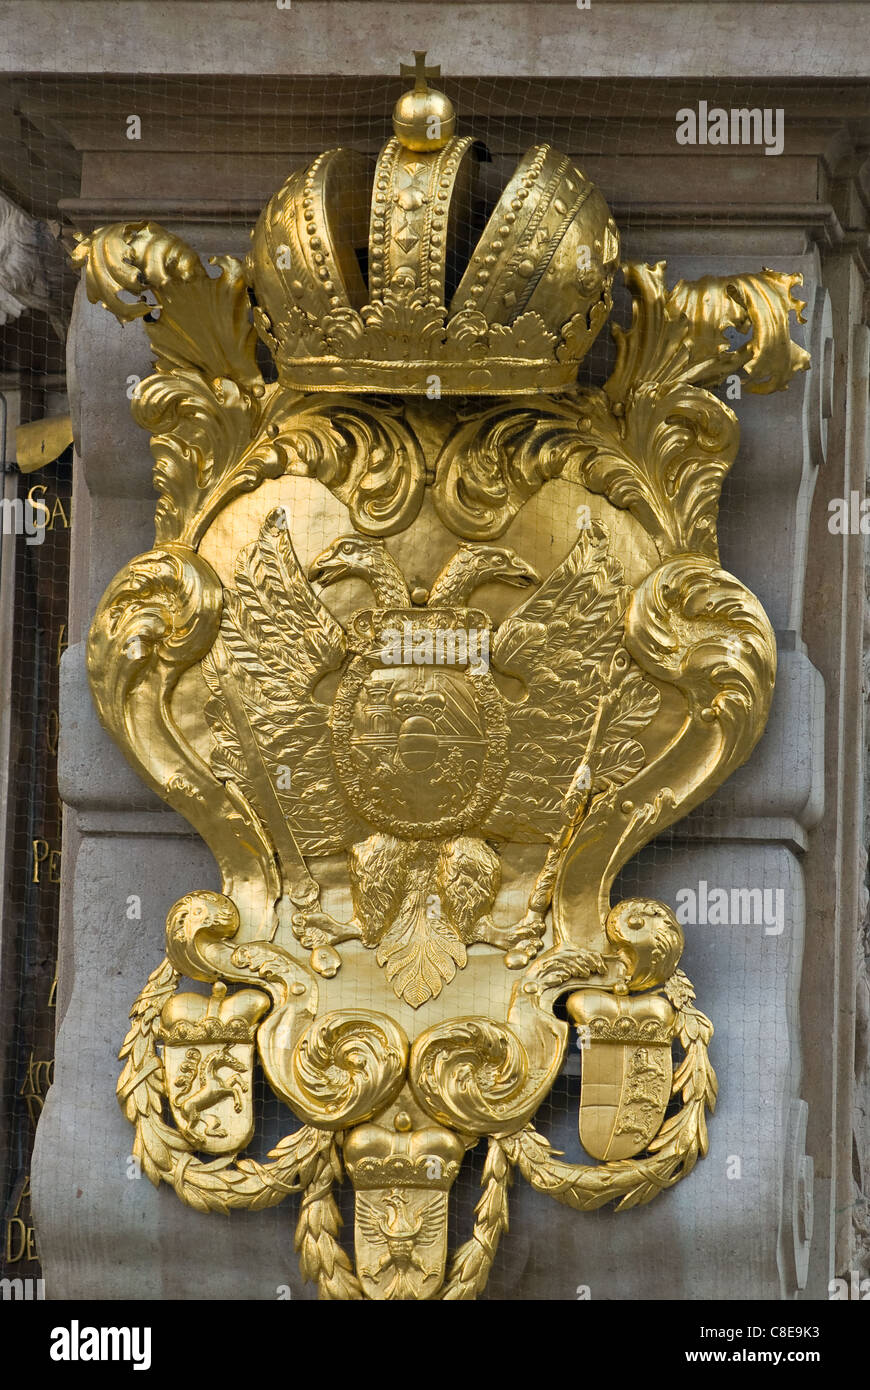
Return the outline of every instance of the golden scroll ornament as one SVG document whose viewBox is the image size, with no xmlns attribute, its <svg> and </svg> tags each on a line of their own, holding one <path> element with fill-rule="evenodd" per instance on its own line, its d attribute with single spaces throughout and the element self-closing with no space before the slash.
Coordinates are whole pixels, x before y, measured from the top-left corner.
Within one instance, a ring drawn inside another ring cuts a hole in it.
<svg viewBox="0 0 870 1390">
<path fill-rule="evenodd" d="M 206 268 L 191 248 L 154 223 L 106 226 L 78 244 L 88 295 L 126 321 L 143 317 L 156 367 L 133 397 L 133 416 L 151 433 L 157 503 L 154 549 L 130 561 L 104 593 L 89 636 L 88 669 L 100 719 L 148 785 L 193 825 L 216 856 L 223 889 L 187 893 L 167 914 L 166 952 L 134 1005 L 118 1091 L 144 1172 L 200 1211 L 256 1210 L 301 1194 L 296 1243 L 303 1273 L 332 1299 L 473 1299 L 484 1286 L 507 1220 L 511 1173 L 574 1209 L 644 1204 L 688 1174 L 704 1152 L 717 1083 L 706 1052 L 712 1031 L 679 964 L 683 933 L 666 904 L 637 897 L 610 904 L 614 877 L 636 851 L 707 797 L 750 754 L 766 723 L 776 670 L 773 631 L 758 600 L 718 563 L 716 524 L 720 487 L 738 449 L 737 418 L 711 389 L 741 371 L 751 392 L 780 390 L 810 359 L 789 337 L 797 275 L 769 271 L 666 285 L 664 264 L 621 266 L 634 308 L 603 387 L 578 385 L 577 368 L 609 314 L 620 241 L 602 196 L 572 163 L 545 144 L 528 151 L 468 257 L 460 250 L 474 210 L 476 145 L 454 132 L 455 114 L 420 60 L 374 171 L 360 154 L 335 149 L 291 176 L 262 211 L 245 264 L 223 255 Z M 573 1023 L 580 1043 L 579 1136 L 590 1163 L 564 1162 L 534 1127 L 535 1114 L 563 1067 Z M 469 1241 L 448 1257 L 447 1203 L 466 1150 L 486 1142 L 482 1192 Z M 272 1090 L 300 1122 L 262 1161 L 241 1155 L 255 1132 L 255 1055 Z M 355 1261 L 341 1243 L 334 1185 L 347 1175 L 355 1192 Z M 212 992 L 178 991 L 183 976 Z M 261 370 L 257 335 L 274 364 Z"/>
</svg>

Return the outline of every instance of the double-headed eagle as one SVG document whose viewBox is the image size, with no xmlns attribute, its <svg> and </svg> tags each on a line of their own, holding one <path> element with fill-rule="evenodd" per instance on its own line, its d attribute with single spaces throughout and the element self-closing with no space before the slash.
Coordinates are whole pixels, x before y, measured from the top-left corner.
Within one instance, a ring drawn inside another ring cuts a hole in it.
<svg viewBox="0 0 870 1390">
<path fill-rule="evenodd" d="M 373 948 L 399 996 L 416 1007 L 437 995 L 465 962 L 468 945 L 485 942 L 508 953 L 508 963 L 525 963 L 541 947 L 548 892 L 561 856 L 592 799 L 629 779 L 643 764 L 644 751 L 636 736 L 655 714 L 660 696 L 623 648 L 624 616 L 629 591 L 599 522 L 585 528 L 564 560 L 542 584 L 529 566 L 510 548 L 462 543 L 425 593 L 412 594 L 385 541 L 360 535 L 341 536 L 315 560 L 306 578 L 290 537 L 285 507 L 278 507 L 238 558 L 233 588 L 226 591 L 220 638 L 204 663 L 213 772 L 239 788 L 270 831 L 286 874 L 343 851 L 348 859 L 354 915 L 344 924 L 311 904 L 299 903 L 293 926 L 306 946 L 356 939 Z M 466 632 L 474 623 L 487 625 L 488 670 L 464 661 L 427 665 L 416 643 L 406 663 L 392 664 L 383 651 L 383 630 Z M 527 913 L 519 922 L 497 926 L 491 915 L 500 880 L 499 849 L 507 841 L 547 846 Z M 313 588 L 354 578 L 370 586 L 375 607 L 356 613 L 346 632 Z M 535 590 L 490 635 L 487 615 L 468 606 L 476 588 L 495 581 Z"/>
</svg>

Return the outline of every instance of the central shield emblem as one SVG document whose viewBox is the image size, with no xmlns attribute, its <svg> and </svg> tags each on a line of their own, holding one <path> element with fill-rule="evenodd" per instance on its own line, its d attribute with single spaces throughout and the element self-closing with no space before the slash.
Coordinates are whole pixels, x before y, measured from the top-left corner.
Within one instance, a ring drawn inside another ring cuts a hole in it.
<svg viewBox="0 0 870 1390">
<path fill-rule="evenodd" d="M 501 699 L 489 671 L 490 623 L 483 611 L 405 609 L 357 613 L 351 628 L 360 648 L 339 685 L 332 716 L 333 750 L 343 789 L 357 812 L 373 825 L 397 835 L 430 839 L 458 833 L 466 826 L 478 823 L 499 791 L 507 770 L 507 724 Z"/>
</svg>

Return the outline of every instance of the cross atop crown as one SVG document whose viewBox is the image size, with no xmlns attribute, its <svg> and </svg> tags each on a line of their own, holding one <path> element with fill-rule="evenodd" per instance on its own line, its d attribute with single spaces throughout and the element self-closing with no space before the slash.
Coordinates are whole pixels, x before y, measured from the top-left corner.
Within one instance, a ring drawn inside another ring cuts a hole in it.
<svg viewBox="0 0 870 1390">
<path fill-rule="evenodd" d="M 425 66 L 426 51 L 418 51 L 414 50 L 415 62 L 413 66 L 404 63 L 400 63 L 400 74 L 402 78 L 414 79 L 415 84 L 414 88 L 415 92 L 424 93 L 428 90 L 428 81 L 440 78 L 440 65 L 434 65 L 430 67 Z"/>
</svg>

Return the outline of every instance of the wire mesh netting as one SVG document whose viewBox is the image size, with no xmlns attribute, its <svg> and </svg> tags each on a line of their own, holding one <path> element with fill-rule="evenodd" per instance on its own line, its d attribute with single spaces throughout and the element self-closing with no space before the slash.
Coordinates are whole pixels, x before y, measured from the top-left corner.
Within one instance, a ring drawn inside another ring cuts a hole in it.
<svg viewBox="0 0 870 1390">
<path fill-rule="evenodd" d="M 244 256 L 258 212 L 288 174 L 338 144 L 375 157 L 391 133 L 390 114 L 406 83 L 365 77 L 295 78 L 173 77 L 18 77 L 3 84 L 0 115 L 10 137 L 0 167 L 0 390 L 3 398 L 5 499 L 0 612 L 4 708 L 0 757 L 5 787 L 2 995 L 2 1185 L 4 1274 L 39 1277 L 39 1239 L 29 1207 L 29 1171 L 35 1127 L 51 1080 L 58 993 L 58 930 L 63 896 L 69 914 L 73 866 L 62 843 L 62 811 L 57 782 L 60 659 L 69 641 L 84 639 L 97 595 L 75 579 L 70 614 L 70 556 L 76 542 L 73 475 L 82 465 L 70 447 L 27 474 L 16 460 L 15 427 L 65 415 L 74 386 L 64 352 L 76 282 L 67 258 L 76 236 L 107 222 L 158 220 L 203 254 Z M 782 136 L 776 122 L 764 127 L 737 174 L 711 159 L 684 194 L 676 109 L 788 111 L 789 84 L 685 82 L 676 103 L 672 82 L 456 77 L 439 81 L 459 112 L 459 132 L 477 139 L 478 191 L 466 223 L 455 230 L 447 281 L 456 285 L 500 194 L 526 149 L 547 141 L 570 156 L 600 187 L 618 220 L 625 259 L 648 256 L 657 237 L 662 257 L 678 220 L 676 261 L 700 254 L 720 223 L 710 201 L 718 180 L 746 180 L 750 154 L 762 179 L 774 162 L 764 155 Z M 294 540 L 306 565 L 333 539 L 328 508 L 312 519 L 298 507 L 299 485 L 281 477 L 226 514 L 212 555 L 236 559 L 271 506 L 289 504 L 301 517 Z M 535 1123 L 576 1163 L 585 1158 L 577 1137 L 577 1103 L 582 1053 L 575 1043 Z M 614 897 L 652 895 L 663 881 L 673 884 L 678 843 L 664 835 L 629 863 L 615 884 Z M 261 1162 L 295 1122 L 255 1067 L 256 1135 L 246 1153 Z M 450 1247 L 467 1239 L 487 1154 L 484 1143 L 471 1150 L 457 1178 L 450 1209 Z M 720 536 L 726 569 L 753 504 L 741 455 L 724 488 Z M 728 924 L 730 970 L 748 977 L 774 923 L 762 899 L 758 920 Z M 545 1258 L 529 1240 L 522 1216 L 515 1246 L 493 1273 L 487 1297 L 512 1297 L 526 1262 Z M 614 363 L 615 345 L 606 329 L 579 369 L 581 385 L 599 386 Z M 113 912 L 126 918 L 143 885 L 123 878 L 103 886 Z M 703 806 L 694 813 L 694 838 L 715 842 L 722 812 Z M 706 918 L 686 950 L 686 971 L 703 981 Z M 831 113 L 836 99 L 823 83 L 817 93 L 803 85 L 801 112 Z M 772 895 L 780 885 L 761 858 L 746 869 L 748 886 Z M 584 1276 L 564 1250 L 563 1297 L 583 1296 Z M 361 973 L 357 1001 L 361 1008 L 381 1007 L 369 973 Z M 475 1002 L 482 1016 L 503 1008 L 502 993 L 488 995 L 485 981 Z M 617 289 L 613 319 L 627 327 L 631 311 L 628 294 Z M 61 1006 L 73 986 L 72 963 L 62 951 Z M 347 1229 L 353 1228 L 353 1193 L 346 1184 L 339 1198 Z M 732 383 L 715 389 L 740 417 L 740 392 Z M 559 502 L 542 506 L 535 527 L 552 529 Z M 593 1233 L 612 1217 L 601 1210 L 583 1215 Z M 323 882 L 337 882 L 341 867 L 323 858 Z M 258 356 L 267 382 L 274 380 L 274 368 L 261 345 Z M 495 905 L 496 922 L 510 920 L 509 895 Z M 276 939 L 294 948 L 286 918 Z M 79 1077 L 81 1106 L 88 1108 L 87 1077 Z M 346 905 L 346 893 L 338 888 L 325 902 Z M 152 962 L 157 966 L 164 946 L 155 935 Z M 430 583 L 422 563 L 409 579 Z M 850 110 L 856 94 L 844 88 L 843 105 Z M 344 600 L 346 617 L 362 593 Z"/>
</svg>

